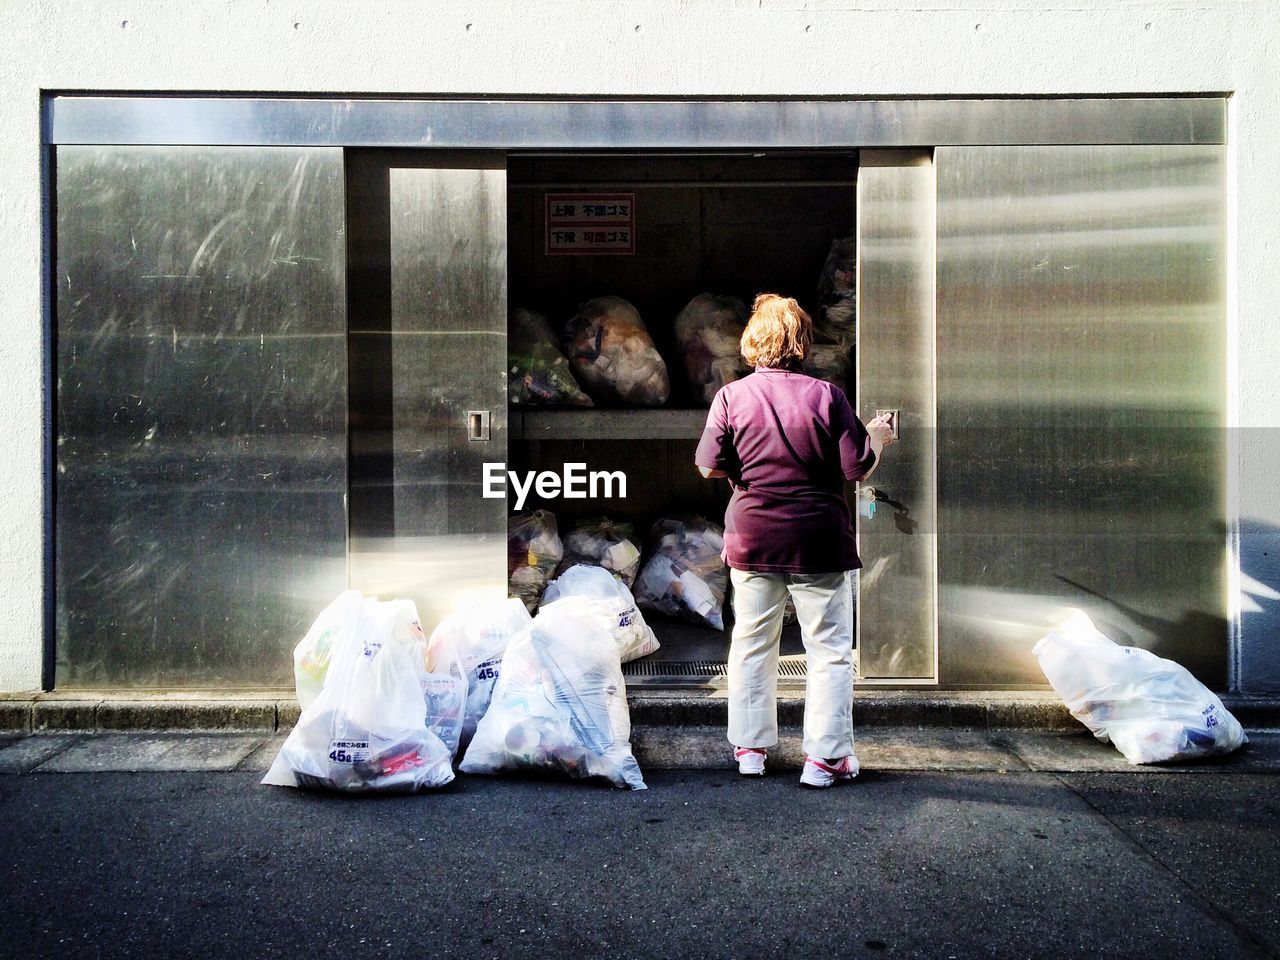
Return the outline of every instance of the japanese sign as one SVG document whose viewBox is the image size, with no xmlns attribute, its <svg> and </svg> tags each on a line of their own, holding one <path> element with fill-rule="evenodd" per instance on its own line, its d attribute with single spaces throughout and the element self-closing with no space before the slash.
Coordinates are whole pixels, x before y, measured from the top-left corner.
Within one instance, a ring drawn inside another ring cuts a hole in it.
<svg viewBox="0 0 1280 960">
<path fill-rule="evenodd" d="M 545 255 L 633 255 L 635 251 L 634 193 L 555 194 L 547 192 L 545 220 L 546 226 Z"/>
</svg>

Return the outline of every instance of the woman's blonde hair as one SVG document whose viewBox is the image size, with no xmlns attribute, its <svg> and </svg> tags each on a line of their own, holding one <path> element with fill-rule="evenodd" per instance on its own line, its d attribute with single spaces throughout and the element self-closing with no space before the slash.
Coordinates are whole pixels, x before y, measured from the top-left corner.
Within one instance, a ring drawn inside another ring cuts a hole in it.
<svg viewBox="0 0 1280 960">
<path fill-rule="evenodd" d="M 802 361 L 808 354 L 812 338 L 812 321 L 794 298 L 785 298 L 773 293 L 761 293 L 754 301 L 752 313 L 742 336 L 740 346 L 743 358 L 753 367 L 780 367 L 789 363 Z"/>
</svg>

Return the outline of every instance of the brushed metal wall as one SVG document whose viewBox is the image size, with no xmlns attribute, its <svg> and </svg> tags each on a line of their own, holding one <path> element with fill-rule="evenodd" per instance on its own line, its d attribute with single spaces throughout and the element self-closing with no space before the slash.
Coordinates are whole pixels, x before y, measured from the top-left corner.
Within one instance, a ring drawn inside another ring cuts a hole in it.
<svg viewBox="0 0 1280 960">
<path fill-rule="evenodd" d="M 370 593 L 415 599 L 426 630 L 468 600 L 506 596 L 506 499 L 482 498 L 483 463 L 506 461 L 507 198 L 504 157 L 440 158 L 420 154 L 414 162 L 392 162 L 376 175 L 386 177 L 386 206 L 373 215 L 386 218 L 389 295 L 388 364 L 383 382 L 360 386 L 390 398 L 389 427 L 385 441 L 391 467 L 389 498 L 353 500 L 352 586 Z M 488 441 L 469 439 L 468 411 L 486 410 L 490 417 Z M 352 447 L 367 446 L 358 434 L 364 421 L 353 416 Z M 391 517 L 365 516 L 365 510 L 391 511 Z"/>
<path fill-rule="evenodd" d="M 860 556 L 858 618 L 859 677 L 863 680 L 930 681 L 936 679 L 935 564 L 936 543 L 935 486 L 934 344 L 935 184 L 931 153 L 918 151 L 862 151 L 858 160 L 858 339 L 857 414 L 866 423 L 881 409 L 898 409 L 900 436 L 866 484 L 882 494 L 873 518 L 857 518 Z"/>
<path fill-rule="evenodd" d="M 1228 644 L 1225 478 L 1226 424 L 1225 151 L 1222 146 L 957 147 L 937 149 L 938 221 L 937 384 L 940 679 L 944 684 L 990 686 L 1044 683 L 1030 649 L 1036 638 L 1068 607 L 1085 608 L 1111 637 L 1179 661 L 1216 688 L 1227 682 Z"/>
<path fill-rule="evenodd" d="M 61 146 L 57 152 L 56 680 L 59 686 L 162 686 L 288 683 L 288 650 L 318 608 L 346 582 L 347 398 L 351 393 L 351 585 L 419 600 L 426 627 L 467 597 L 505 592 L 505 501 L 479 498 L 482 462 L 505 460 L 506 189 L 504 161 L 430 154 L 374 161 L 370 210 L 343 194 L 343 155 L 332 148 Z M 1225 147 L 1208 145 L 939 147 L 935 153 L 937 268 L 936 390 L 938 679 L 946 686 L 1043 684 L 1029 647 L 1067 607 L 1086 607 L 1112 636 L 1181 661 L 1213 686 L 1225 685 L 1228 654 L 1225 488 Z M 867 176 L 864 279 L 890 292 L 863 307 L 863 320 L 901 315 L 901 326 L 864 328 L 862 416 L 883 405 L 903 408 L 904 440 L 874 482 L 921 522 L 909 535 L 883 506 L 877 518 L 896 525 L 879 547 L 864 538 L 867 580 L 879 556 L 920 572 L 920 588 L 885 591 L 879 613 L 864 590 L 861 617 L 890 624 L 878 652 L 863 649 L 863 674 L 929 679 L 925 613 L 929 492 L 921 465 L 929 430 L 911 412 L 923 406 L 925 273 L 898 259 L 924 250 L 925 184 L 889 173 Z M 385 314 L 370 328 L 353 295 L 351 337 L 345 331 L 344 255 Z M 345 239 L 362 215 L 380 222 L 374 250 Z M 490 410 L 490 441 L 468 441 L 466 413 Z M 868 365 L 873 340 L 903 360 L 896 371 Z M 381 463 L 367 488 L 354 475 L 368 461 Z M 365 364 L 363 343 L 378 342 L 379 360 Z M 386 413 L 368 417 L 363 392 Z"/>
<path fill-rule="evenodd" d="M 225 686 L 291 683 L 290 651 L 318 611 L 346 582 L 346 395 L 343 184 L 341 150 L 324 148 L 143 147 L 60 147 L 56 156 L 56 364 L 57 386 L 55 509 L 56 683 L 62 687 Z"/>
</svg>

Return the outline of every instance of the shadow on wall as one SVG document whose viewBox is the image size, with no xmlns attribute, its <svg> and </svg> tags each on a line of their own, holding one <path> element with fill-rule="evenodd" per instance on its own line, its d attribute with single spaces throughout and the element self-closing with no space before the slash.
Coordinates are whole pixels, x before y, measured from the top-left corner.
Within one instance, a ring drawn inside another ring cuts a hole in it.
<svg viewBox="0 0 1280 960">
<path fill-rule="evenodd" d="M 1176 620 L 1152 615 L 1060 575 L 1061 589 L 1041 594 L 970 586 L 940 587 L 939 625 L 941 680 L 945 686 L 1048 686 L 1031 649 L 1040 638 L 1060 625 L 1072 610 L 1084 610 L 1102 634 L 1122 645 L 1141 647 L 1183 665 L 1210 688 L 1221 691 L 1227 688 L 1226 658 L 1222 652 L 1228 636 L 1228 622 L 1220 615 L 1188 609 Z"/>
<path fill-rule="evenodd" d="M 1280 695 L 1280 645 L 1275 638 L 1280 637 L 1280 527 L 1260 520 L 1242 519 L 1240 523 L 1240 559 L 1241 571 L 1240 602 L 1241 612 L 1239 670 L 1240 692 L 1255 695 Z"/>
<path fill-rule="evenodd" d="M 1034 554 L 1017 573 L 1030 590 L 993 576 L 985 583 L 939 584 L 940 679 L 945 686 L 1048 686 L 1031 649 L 1039 639 L 1057 626 L 1074 610 L 1084 610 L 1100 631 L 1118 644 L 1143 648 L 1184 666 L 1211 689 L 1226 692 L 1230 677 L 1229 623 L 1224 609 L 1213 601 L 1222 587 L 1226 565 L 1210 571 L 1188 563 L 1153 562 L 1152 549 L 1171 549 L 1169 542 L 1122 542 L 1148 576 L 1136 577 L 1118 550 L 1109 555 L 1109 569 L 1098 569 L 1098 564 L 1054 556 L 1055 550 Z M 1253 586 L 1263 594 L 1255 599 L 1280 629 L 1280 574 Z M 1220 546 L 1214 551 L 1199 549 L 1197 555 L 1207 563 L 1211 553 L 1226 561 Z M 1280 529 L 1272 529 L 1270 542 L 1280 558 Z M 1226 544 L 1225 531 L 1220 528 L 1210 539 Z M 1097 553 L 1093 549 L 1083 555 L 1087 561 Z M 1194 544 L 1202 549 L 1208 540 Z M 1261 626 L 1262 636 L 1271 627 Z"/>
<path fill-rule="evenodd" d="M 1229 624 L 1225 617 L 1200 610 L 1185 610 L 1176 621 L 1147 613 L 1059 574 L 1056 579 L 1086 595 L 1104 601 L 1103 615 L 1096 620 L 1098 628 L 1116 643 L 1127 646 L 1140 646 L 1159 656 L 1173 660 L 1188 668 L 1203 682 L 1215 689 L 1225 689 L 1228 681 L 1226 666 L 1218 655 L 1223 639 L 1229 635 Z M 1189 651 L 1207 651 L 1204 663 L 1188 657 Z"/>
<path fill-rule="evenodd" d="M 1049 594 L 1021 594 L 970 587 L 943 588 L 940 613 L 946 637 L 948 627 L 964 639 L 964 656 L 970 672 L 983 664 L 988 675 L 1007 673 L 993 682 L 1038 682 L 1042 678 L 1029 648 L 1069 606 L 1086 610 L 1102 632 L 1117 643 L 1142 647 L 1183 665 L 1214 690 L 1227 690 L 1226 660 L 1219 655 L 1230 624 L 1219 614 L 1197 609 L 1184 610 L 1176 619 L 1161 617 L 1115 597 L 1106 590 L 1062 574 L 1053 575 L 1063 589 Z M 1280 541 L 1280 526 L 1258 520 L 1240 521 L 1240 644 L 1238 668 L 1238 692 L 1252 695 L 1280 695 Z M 943 682 L 951 682 L 960 670 L 947 670 L 945 649 Z"/>
</svg>

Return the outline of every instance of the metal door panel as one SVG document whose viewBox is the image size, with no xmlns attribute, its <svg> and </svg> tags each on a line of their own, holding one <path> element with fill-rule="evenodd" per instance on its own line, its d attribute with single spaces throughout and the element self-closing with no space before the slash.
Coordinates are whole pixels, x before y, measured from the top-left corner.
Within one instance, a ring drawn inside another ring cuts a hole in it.
<svg viewBox="0 0 1280 960">
<path fill-rule="evenodd" d="M 931 682 L 936 679 L 935 579 L 934 262 L 935 181 L 931 157 L 926 151 L 860 151 L 858 190 L 858 340 L 857 411 L 865 423 L 880 409 L 898 409 L 901 439 L 886 454 L 864 488 L 875 488 L 883 497 L 872 519 L 858 518 L 859 551 L 864 566 L 859 573 L 858 628 L 859 674 L 863 681 Z"/>
<path fill-rule="evenodd" d="M 335 148 L 61 147 L 56 158 L 57 249 L 55 546 L 57 686 L 230 686 L 292 683 L 290 651 L 319 609 L 343 588 L 346 575 L 346 397 L 342 156 Z"/>
<path fill-rule="evenodd" d="M 353 368 L 382 382 L 362 384 L 361 391 L 390 405 L 383 441 L 390 465 L 389 496 L 353 500 L 352 585 L 371 593 L 414 598 L 426 629 L 470 599 L 506 596 L 506 500 L 482 497 L 483 463 L 506 461 L 506 178 L 503 158 L 431 158 L 423 160 L 363 159 L 356 166 L 372 177 L 385 176 L 385 206 L 374 214 L 386 219 L 387 297 L 385 366 L 381 372 L 360 362 Z M 489 412 L 489 440 L 469 439 L 468 412 L 475 410 Z M 366 515 L 366 511 L 391 513 L 380 518 Z"/>
<path fill-rule="evenodd" d="M 1221 146 L 948 147 L 938 150 L 938 281 L 939 553 L 941 677 L 948 684 L 989 686 L 1044 683 L 1030 647 L 1068 607 L 1084 607 L 1115 640 L 1146 647 L 1189 666 L 1205 683 L 1225 685 L 1227 664 L 1225 463 L 1226 445 L 1225 155 Z"/>
</svg>

